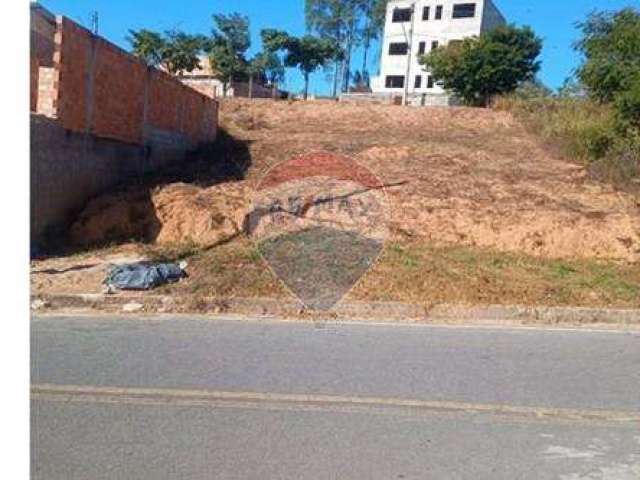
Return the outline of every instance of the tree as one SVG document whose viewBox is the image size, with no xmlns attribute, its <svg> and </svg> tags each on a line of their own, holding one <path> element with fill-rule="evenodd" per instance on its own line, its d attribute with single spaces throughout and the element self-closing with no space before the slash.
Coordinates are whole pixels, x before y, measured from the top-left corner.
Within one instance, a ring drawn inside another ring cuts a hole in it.
<svg viewBox="0 0 640 480">
<path fill-rule="evenodd" d="M 213 14 L 213 19 L 216 27 L 213 31 L 213 37 L 221 42 L 226 44 L 231 51 L 238 56 L 243 56 L 250 47 L 249 18 L 238 13 L 233 13 L 229 15 L 219 14 Z"/>
<path fill-rule="evenodd" d="M 212 36 L 207 45 L 207 51 L 214 74 L 223 84 L 223 92 L 226 96 L 228 86 L 233 79 L 239 76 L 245 77 L 248 73 L 249 68 L 245 55 L 250 46 L 249 21 L 248 17 L 235 13 L 229 15 L 217 14 L 213 15 L 215 26 L 212 32 Z"/>
<path fill-rule="evenodd" d="M 342 91 L 346 90 L 350 76 L 349 67 L 351 52 L 358 35 L 357 25 L 361 11 L 361 0 L 305 0 L 305 18 L 308 29 L 317 33 L 321 38 L 326 39 L 339 46 L 344 54 L 333 59 L 335 63 L 335 69 L 333 85 L 333 96 L 337 95 L 338 81 L 342 76 Z"/>
<path fill-rule="evenodd" d="M 199 57 L 202 52 L 205 40 L 204 36 L 196 35 L 191 35 L 178 31 L 167 31 L 165 34 L 165 46 L 163 50 L 162 60 L 162 64 L 170 73 L 180 75 L 185 71 L 190 72 L 200 67 L 199 61 Z"/>
<path fill-rule="evenodd" d="M 615 96 L 614 103 L 618 117 L 619 125 L 623 130 L 627 127 L 635 128 L 638 134 L 640 134 L 640 72 L 638 72 L 633 79 L 629 80 L 628 87 L 624 91 L 619 93 Z"/>
<path fill-rule="evenodd" d="M 586 21 L 578 24 L 583 36 L 574 46 L 584 57 L 584 61 L 577 71 L 577 76 L 587 89 L 589 94 L 601 102 L 612 102 L 617 93 L 627 90 L 640 70 L 640 11 L 630 8 L 626 8 L 616 13 L 606 12 L 592 12 Z"/>
<path fill-rule="evenodd" d="M 202 35 L 192 35 L 175 30 L 165 32 L 164 35 L 150 30 L 142 29 L 138 31 L 130 30 L 128 40 L 132 47 L 133 54 L 142 59 L 150 66 L 161 66 L 170 73 L 179 75 L 186 71 L 190 72 L 199 66 L 199 56 L 203 50 L 205 39 Z"/>
<path fill-rule="evenodd" d="M 588 94 L 600 102 L 607 103 L 612 102 L 616 110 L 620 127 L 632 126 L 640 129 L 640 11 L 632 8 L 625 8 L 615 13 L 609 12 L 592 12 L 585 22 L 577 24 L 582 32 L 582 38 L 575 44 L 575 48 L 584 55 L 584 61 L 577 71 L 577 76 L 586 88 Z"/>
<path fill-rule="evenodd" d="M 129 36 L 126 38 L 132 47 L 132 52 L 135 56 L 144 60 L 147 65 L 152 66 L 159 66 L 162 62 L 166 42 L 162 35 L 153 31 L 145 29 L 137 30 L 129 30 Z"/>
<path fill-rule="evenodd" d="M 303 96 L 306 101 L 308 96 L 309 78 L 311 73 L 317 69 L 324 66 L 331 60 L 341 58 L 341 49 L 336 43 L 330 40 L 309 35 L 298 37 L 291 36 L 284 32 L 276 30 L 263 30 L 262 35 L 265 46 L 272 51 L 285 51 L 284 64 L 289 67 L 295 67 L 300 69 L 304 78 L 304 85 Z"/>
<path fill-rule="evenodd" d="M 388 0 L 362 0 L 360 7 L 364 15 L 364 25 L 361 32 L 363 52 L 363 60 L 361 72 L 363 77 L 367 77 L 366 83 L 368 87 L 368 53 L 372 43 L 380 37 L 384 27 Z"/>
<path fill-rule="evenodd" d="M 285 65 L 292 67 L 298 67 L 302 72 L 304 79 L 304 92 L 303 97 L 306 101 L 308 95 L 309 79 L 310 74 L 318 68 L 323 66 L 331 60 L 340 58 L 340 48 L 333 42 L 327 39 L 323 39 L 310 35 L 306 35 L 300 38 L 291 38 L 287 45 L 287 54 L 285 58 Z"/>
<path fill-rule="evenodd" d="M 444 82 L 445 87 L 451 90 L 468 104 L 486 106 L 493 95 L 512 92 L 523 82 L 533 80 L 540 67 L 538 58 L 542 47 L 542 40 L 528 27 L 519 28 L 512 25 L 498 27 L 479 37 L 471 37 L 434 50 L 420 59 L 420 63 L 426 66 L 435 78 Z"/>
<path fill-rule="evenodd" d="M 268 82 L 274 84 L 284 82 L 285 76 L 285 69 L 283 61 L 278 52 L 283 46 L 285 41 L 288 36 L 283 32 L 272 29 L 265 29 L 261 31 L 261 36 L 263 47 L 263 51 L 259 55 L 261 59 Z"/>
<path fill-rule="evenodd" d="M 254 73 L 263 75 L 269 84 L 272 84 L 284 82 L 285 72 L 284 66 L 279 56 L 274 52 L 262 51 L 253 58 L 251 62 Z"/>
<path fill-rule="evenodd" d="M 279 82 L 283 81 L 285 73 L 284 67 L 277 54 L 273 52 L 262 51 L 253 57 L 248 63 L 249 87 L 249 98 L 253 97 L 253 87 L 254 81 L 257 77 L 262 84 L 269 82 L 272 86 Z"/>
</svg>

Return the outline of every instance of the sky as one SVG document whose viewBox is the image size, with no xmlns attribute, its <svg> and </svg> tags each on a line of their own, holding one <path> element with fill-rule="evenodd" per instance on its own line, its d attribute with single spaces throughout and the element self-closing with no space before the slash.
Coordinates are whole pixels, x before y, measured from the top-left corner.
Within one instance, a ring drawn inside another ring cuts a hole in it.
<svg viewBox="0 0 640 480">
<path fill-rule="evenodd" d="M 252 41 L 250 55 L 260 50 L 260 30 L 264 28 L 278 28 L 295 35 L 305 34 L 304 9 L 304 0 L 182 0 L 40 0 L 42 4 L 54 13 L 64 15 L 86 26 L 90 25 L 92 12 L 98 12 L 100 35 L 128 50 L 127 30 L 144 28 L 161 31 L 172 29 L 179 29 L 187 32 L 208 34 L 213 26 L 211 14 L 238 12 L 250 18 Z M 546 85 L 553 88 L 559 87 L 579 63 L 580 59 L 570 46 L 579 36 L 575 23 L 584 20 L 587 14 L 595 9 L 604 10 L 616 10 L 629 6 L 640 8 L 640 0 L 493 0 L 509 22 L 519 25 L 530 25 L 545 43 L 541 57 L 542 66 L 539 76 Z M 326 94 L 330 91 L 329 78 L 321 69 L 311 77 L 310 91 L 315 94 Z M 285 88 L 294 91 L 300 91 L 302 87 L 302 77 L 296 70 L 288 70 Z M 372 76 L 376 76 L 379 60 L 379 48 L 374 47 L 369 69 Z M 359 69 L 362 63 L 362 55 L 359 50 L 354 56 L 352 68 Z"/>
</svg>

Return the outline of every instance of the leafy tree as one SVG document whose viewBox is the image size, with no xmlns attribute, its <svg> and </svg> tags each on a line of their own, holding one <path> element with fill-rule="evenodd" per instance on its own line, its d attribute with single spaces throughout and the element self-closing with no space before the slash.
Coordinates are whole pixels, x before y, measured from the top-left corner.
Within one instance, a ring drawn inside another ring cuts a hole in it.
<svg viewBox="0 0 640 480">
<path fill-rule="evenodd" d="M 275 29 L 263 29 L 261 32 L 261 37 L 263 45 L 264 50 L 270 52 L 277 52 L 283 50 L 286 46 L 291 37 L 289 34 L 283 31 Z"/>
<path fill-rule="evenodd" d="M 279 56 L 274 52 L 262 51 L 255 56 L 251 61 L 252 69 L 255 74 L 263 75 L 270 84 L 280 83 L 284 81 L 285 73 L 285 68 Z"/>
<path fill-rule="evenodd" d="M 362 0 L 305 0 L 305 18 L 308 29 L 316 33 L 322 38 L 329 40 L 340 47 L 344 54 L 338 58 L 334 58 L 335 64 L 335 70 L 333 86 L 333 96 L 336 96 L 340 74 L 342 69 L 342 91 L 346 90 L 350 76 L 349 66 L 352 49 L 358 38 L 358 31 L 357 27 L 361 10 Z"/>
<path fill-rule="evenodd" d="M 630 8 L 626 8 L 616 13 L 606 12 L 593 12 L 585 22 L 577 24 L 582 33 L 582 38 L 575 44 L 575 48 L 584 55 L 585 61 L 577 71 L 577 75 L 580 80 L 587 88 L 590 95 L 603 102 L 612 101 L 617 93 L 628 88 L 640 70 L 640 11 Z"/>
<path fill-rule="evenodd" d="M 205 38 L 199 35 L 190 35 L 183 32 L 175 31 L 169 31 L 165 33 L 165 46 L 163 50 L 162 63 L 170 73 L 180 75 L 185 71 L 190 72 L 200 67 L 199 60 L 199 56 L 203 49 Z"/>
<path fill-rule="evenodd" d="M 631 127 L 640 130 L 640 71 L 634 77 L 627 82 L 628 87 L 623 91 L 618 93 L 615 97 L 614 104 L 618 118 L 619 128 Z"/>
<path fill-rule="evenodd" d="M 149 66 L 158 66 L 162 63 L 164 50 L 166 45 L 166 41 L 161 34 L 147 29 L 142 29 L 137 31 L 133 30 L 129 30 L 129 36 L 126 38 L 132 47 L 132 53 L 137 57 L 143 59 Z"/>
<path fill-rule="evenodd" d="M 274 30 L 264 30 L 262 33 L 264 44 L 273 51 L 285 51 L 284 64 L 289 67 L 295 67 L 300 69 L 304 78 L 304 85 L 303 96 L 305 100 L 307 99 L 310 74 L 319 68 L 324 66 L 330 61 L 337 58 L 341 59 L 341 49 L 336 43 L 328 39 L 307 35 L 300 37 L 289 36 L 286 32 Z"/>
<path fill-rule="evenodd" d="M 203 50 L 205 38 L 200 35 L 191 35 L 176 30 L 164 32 L 164 35 L 150 30 L 142 29 L 138 31 L 130 30 L 128 40 L 132 47 L 133 54 L 144 60 L 150 66 L 160 66 L 172 74 L 181 74 L 185 71 L 191 71 L 199 66 L 199 56 Z"/>
<path fill-rule="evenodd" d="M 586 88 L 589 95 L 601 102 L 613 102 L 620 120 L 624 123 L 640 126 L 640 11 L 632 8 L 626 8 L 616 12 L 592 12 L 585 22 L 577 24 L 583 36 L 575 45 L 576 49 L 584 55 L 584 61 L 577 71 L 577 76 Z"/>
<path fill-rule="evenodd" d="M 452 42 L 446 46 L 434 50 L 420 59 L 421 64 L 425 65 L 436 79 L 443 81 L 446 87 L 454 92 L 468 104 L 486 106 L 491 96 L 514 91 L 521 83 L 533 79 L 540 66 L 537 60 L 542 47 L 542 42 L 529 27 L 517 27 L 511 25 L 498 27 L 479 37 L 471 37 L 460 41 Z"/>
<path fill-rule="evenodd" d="M 213 31 L 213 35 L 214 39 L 226 44 L 231 51 L 238 56 L 243 56 L 250 47 L 249 18 L 238 13 L 233 13 L 229 15 L 219 14 L 213 14 L 213 19 L 216 26 Z"/>
<path fill-rule="evenodd" d="M 285 82 L 285 67 L 282 59 L 278 52 L 282 47 L 288 35 L 280 31 L 272 29 L 265 29 L 261 31 L 261 36 L 263 47 L 263 51 L 258 55 L 263 66 L 268 81 L 272 84 Z"/>
<path fill-rule="evenodd" d="M 332 59 L 340 58 L 340 49 L 335 43 L 328 39 L 324 39 L 309 35 L 306 35 L 300 38 L 291 38 L 287 45 L 287 54 L 285 58 L 285 65 L 292 67 L 298 67 L 302 72 L 304 79 L 304 92 L 303 96 L 306 101 L 308 95 L 309 79 L 310 74 L 318 68 L 323 66 Z"/>
<path fill-rule="evenodd" d="M 364 25 L 361 31 L 361 37 L 363 52 L 363 60 L 361 72 L 363 77 L 367 76 L 366 81 L 368 87 L 368 53 L 373 41 L 379 39 L 383 31 L 388 0 L 362 0 L 360 6 L 364 16 Z M 354 77 L 354 83 L 358 84 Z"/>
<path fill-rule="evenodd" d="M 245 57 L 250 45 L 249 22 L 248 17 L 235 13 L 229 15 L 217 14 L 213 15 L 215 26 L 212 32 L 212 37 L 209 41 L 206 48 L 214 75 L 222 82 L 225 96 L 229 84 L 235 77 L 245 77 L 249 71 L 249 64 Z"/>
</svg>

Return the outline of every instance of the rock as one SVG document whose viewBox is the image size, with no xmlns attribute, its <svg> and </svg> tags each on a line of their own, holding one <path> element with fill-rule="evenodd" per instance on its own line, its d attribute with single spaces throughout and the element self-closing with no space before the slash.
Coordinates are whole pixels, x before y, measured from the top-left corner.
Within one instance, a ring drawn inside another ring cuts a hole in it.
<svg viewBox="0 0 640 480">
<path fill-rule="evenodd" d="M 129 302 L 131 303 L 124 304 L 122 307 L 122 311 L 130 313 L 139 311 L 143 309 L 144 305 L 140 303 L 136 302 Z"/>
<path fill-rule="evenodd" d="M 46 308 L 50 306 L 49 302 L 45 300 L 37 298 L 38 299 L 34 299 L 31 303 L 31 309 L 34 310 L 40 310 Z"/>
</svg>

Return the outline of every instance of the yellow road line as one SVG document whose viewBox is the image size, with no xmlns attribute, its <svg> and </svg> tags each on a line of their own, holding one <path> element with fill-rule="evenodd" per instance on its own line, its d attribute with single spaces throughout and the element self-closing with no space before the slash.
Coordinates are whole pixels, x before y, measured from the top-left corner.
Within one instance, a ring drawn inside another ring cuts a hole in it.
<svg viewBox="0 0 640 480">
<path fill-rule="evenodd" d="M 88 401 L 102 403 L 197 405 L 221 403 L 275 404 L 305 407 L 355 407 L 416 409 L 427 411 L 483 413 L 521 417 L 537 420 L 558 420 L 584 422 L 633 423 L 640 426 L 640 411 L 555 408 L 470 403 L 450 401 L 435 401 L 387 397 L 371 397 L 307 394 L 186 389 L 97 386 L 34 384 L 31 388 L 32 399 L 55 401 Z"/>
</svg>

